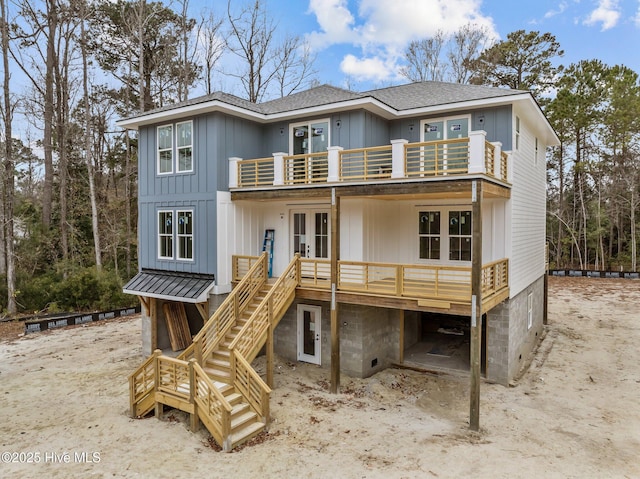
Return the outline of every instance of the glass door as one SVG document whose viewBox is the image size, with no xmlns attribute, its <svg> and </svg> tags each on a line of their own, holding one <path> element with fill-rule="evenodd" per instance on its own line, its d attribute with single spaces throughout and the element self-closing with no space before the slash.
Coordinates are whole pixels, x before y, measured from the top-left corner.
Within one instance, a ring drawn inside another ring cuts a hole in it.
<svg viewBox="0 0 640 479">
<path fill-rule="evenodd" d="M 292 212 L 292 238 L 293 254 L 299 253 L 302 258 L 316 259 L 328 259 L 330 246 L 329 239 L 329 211 L 314 211 Z"/>
<path fill-rule="evenodd" d="M 321 361 L 321 306 L 298 304 L 297 309 L 298 335 L 298 360 L 320 365 Z"/>
</svg>

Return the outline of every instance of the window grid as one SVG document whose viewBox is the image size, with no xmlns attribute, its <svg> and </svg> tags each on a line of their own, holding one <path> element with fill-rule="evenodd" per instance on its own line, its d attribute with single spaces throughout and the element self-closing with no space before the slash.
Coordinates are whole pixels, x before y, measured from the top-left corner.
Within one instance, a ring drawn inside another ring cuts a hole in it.
<svg viewBox="0 0 640 479">
<path fill-rule="evenodd" d="M 158 255 L 160 259 L 173 259 L 173 211 L 168 211 L 164 210 L 158 212 Z"/>
<path fill-rule="evenodd" d="M 165 125 L 157 128 L 157 168 L 158 174 L 168 174 L 173 173 L 173 125 Z"/>
<path fill-rule="evenodd" d="M 177 160 L 177 172 L 189 172 L 193 171 L 193 159 L 192 136 L 192 121 L 176 123 L 176 128 Z"/>
<path fill-rule="evenodd" d="M 472 237 L 471 218 L 471 211 L 449 211 L 449 259 L 455 261 L 471 261 L 471 241 Z"/>
<path fill-rule="evenodd" d="M 421 211 L 419 214 L 419 255 L 420 259 L 425 259 L 440 260 L 440 211 Z"/>
<path fill-rule="evenodd" d="M 193 211 L 189 210 L 179 210 L 176 212 L 177 220 L 177 245 L 178 243 L 177 259 L 182 260 L 193 260 Z"/>
</svg>

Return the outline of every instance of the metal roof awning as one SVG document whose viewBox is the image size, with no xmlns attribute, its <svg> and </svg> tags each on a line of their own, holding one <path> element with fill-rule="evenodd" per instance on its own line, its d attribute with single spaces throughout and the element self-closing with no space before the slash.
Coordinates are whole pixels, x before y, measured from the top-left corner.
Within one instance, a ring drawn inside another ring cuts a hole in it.
<svg viewBox="0 0 640 479">
<path fill-rule="evenodd" d="M 188 273 L 148 270 L 143 270 L 128 282 L 123 288 L 124 293 L 147 297 L 151 297 L 160 299 L 194 304 L 208 302 L 208 295 L 215 285 L 215 277 L 212 275 L 192 274 Z"/>
</svg>

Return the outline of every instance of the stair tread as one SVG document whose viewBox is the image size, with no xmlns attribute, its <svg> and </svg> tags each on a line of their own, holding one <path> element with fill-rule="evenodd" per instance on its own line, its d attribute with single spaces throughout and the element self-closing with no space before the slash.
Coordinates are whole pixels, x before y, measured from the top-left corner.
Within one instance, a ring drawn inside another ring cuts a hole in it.
<svg viewBox="0 0 640 479">
<path fill-rule="evenodd" d="M 231 439 L 232 447 L 234 447 L 258 434 L 265 429 L 265 424 L 262 422 L 256 422 L 248 425 L 247 426 L 236 431 L 231 434 Z"/>
<path fill-rule="evenodd" d="M 233 405 L 232 406 L 231 416 L 232 418 L 232 424 L 233 422 L 233 418 L 239 416 L 249 409 L 249 404 L 245 402 L 239 402 Z"/>
<path fill-rule="evenodd" d="M 239 429 L 244 425 L 253 422 L 258 421 L 258 417 L 256 413 L 250 410 L 248 410 L 237 415 L 231 418 L 231 430 L 235 431 Z"/>
</svg>

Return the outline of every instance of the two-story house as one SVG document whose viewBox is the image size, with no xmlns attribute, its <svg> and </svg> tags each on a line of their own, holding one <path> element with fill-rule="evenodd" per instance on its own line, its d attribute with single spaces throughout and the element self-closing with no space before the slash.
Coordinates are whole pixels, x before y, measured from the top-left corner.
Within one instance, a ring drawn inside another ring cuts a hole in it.
<svg viewBox="0 0 640 479">
<path fill-rule="evenodd" d="M 256 105 L 228 94 L 216 93 L 121 120 L 118 125 L 139 131 L 139 273 L 123 290 L 139 296 L 143 305 L 143 344 L 146 353 L 175 346 L 176 330 L 194 341 L 176 360 L 156 353 L 132 377 L 132 415 L 140 414 L 161 403 L 189 410 L 196 425 L 200 419 L 227 450 L 243 438 L 233 427 L 235 405 L 224 397 L 238 393 L 263 423 L 268 417 L 268 386 L 245 367 L 263 349 L 272 369 L 274 352 L 287 360 L 312 362 L 330 369 L 334 388 L 341 373 L 363 378 L 396 363 L 469 370 L 475 354 L 486 379 L 506 385 L 517 373 L 543 330 L 545 251 L 546 148 L 559 141 L 530 92 L 428 81 L 358 93 L 325 85 Z M 272 371 L 267 371 L 267 383 L 272 384 Z"/>
</svg>

